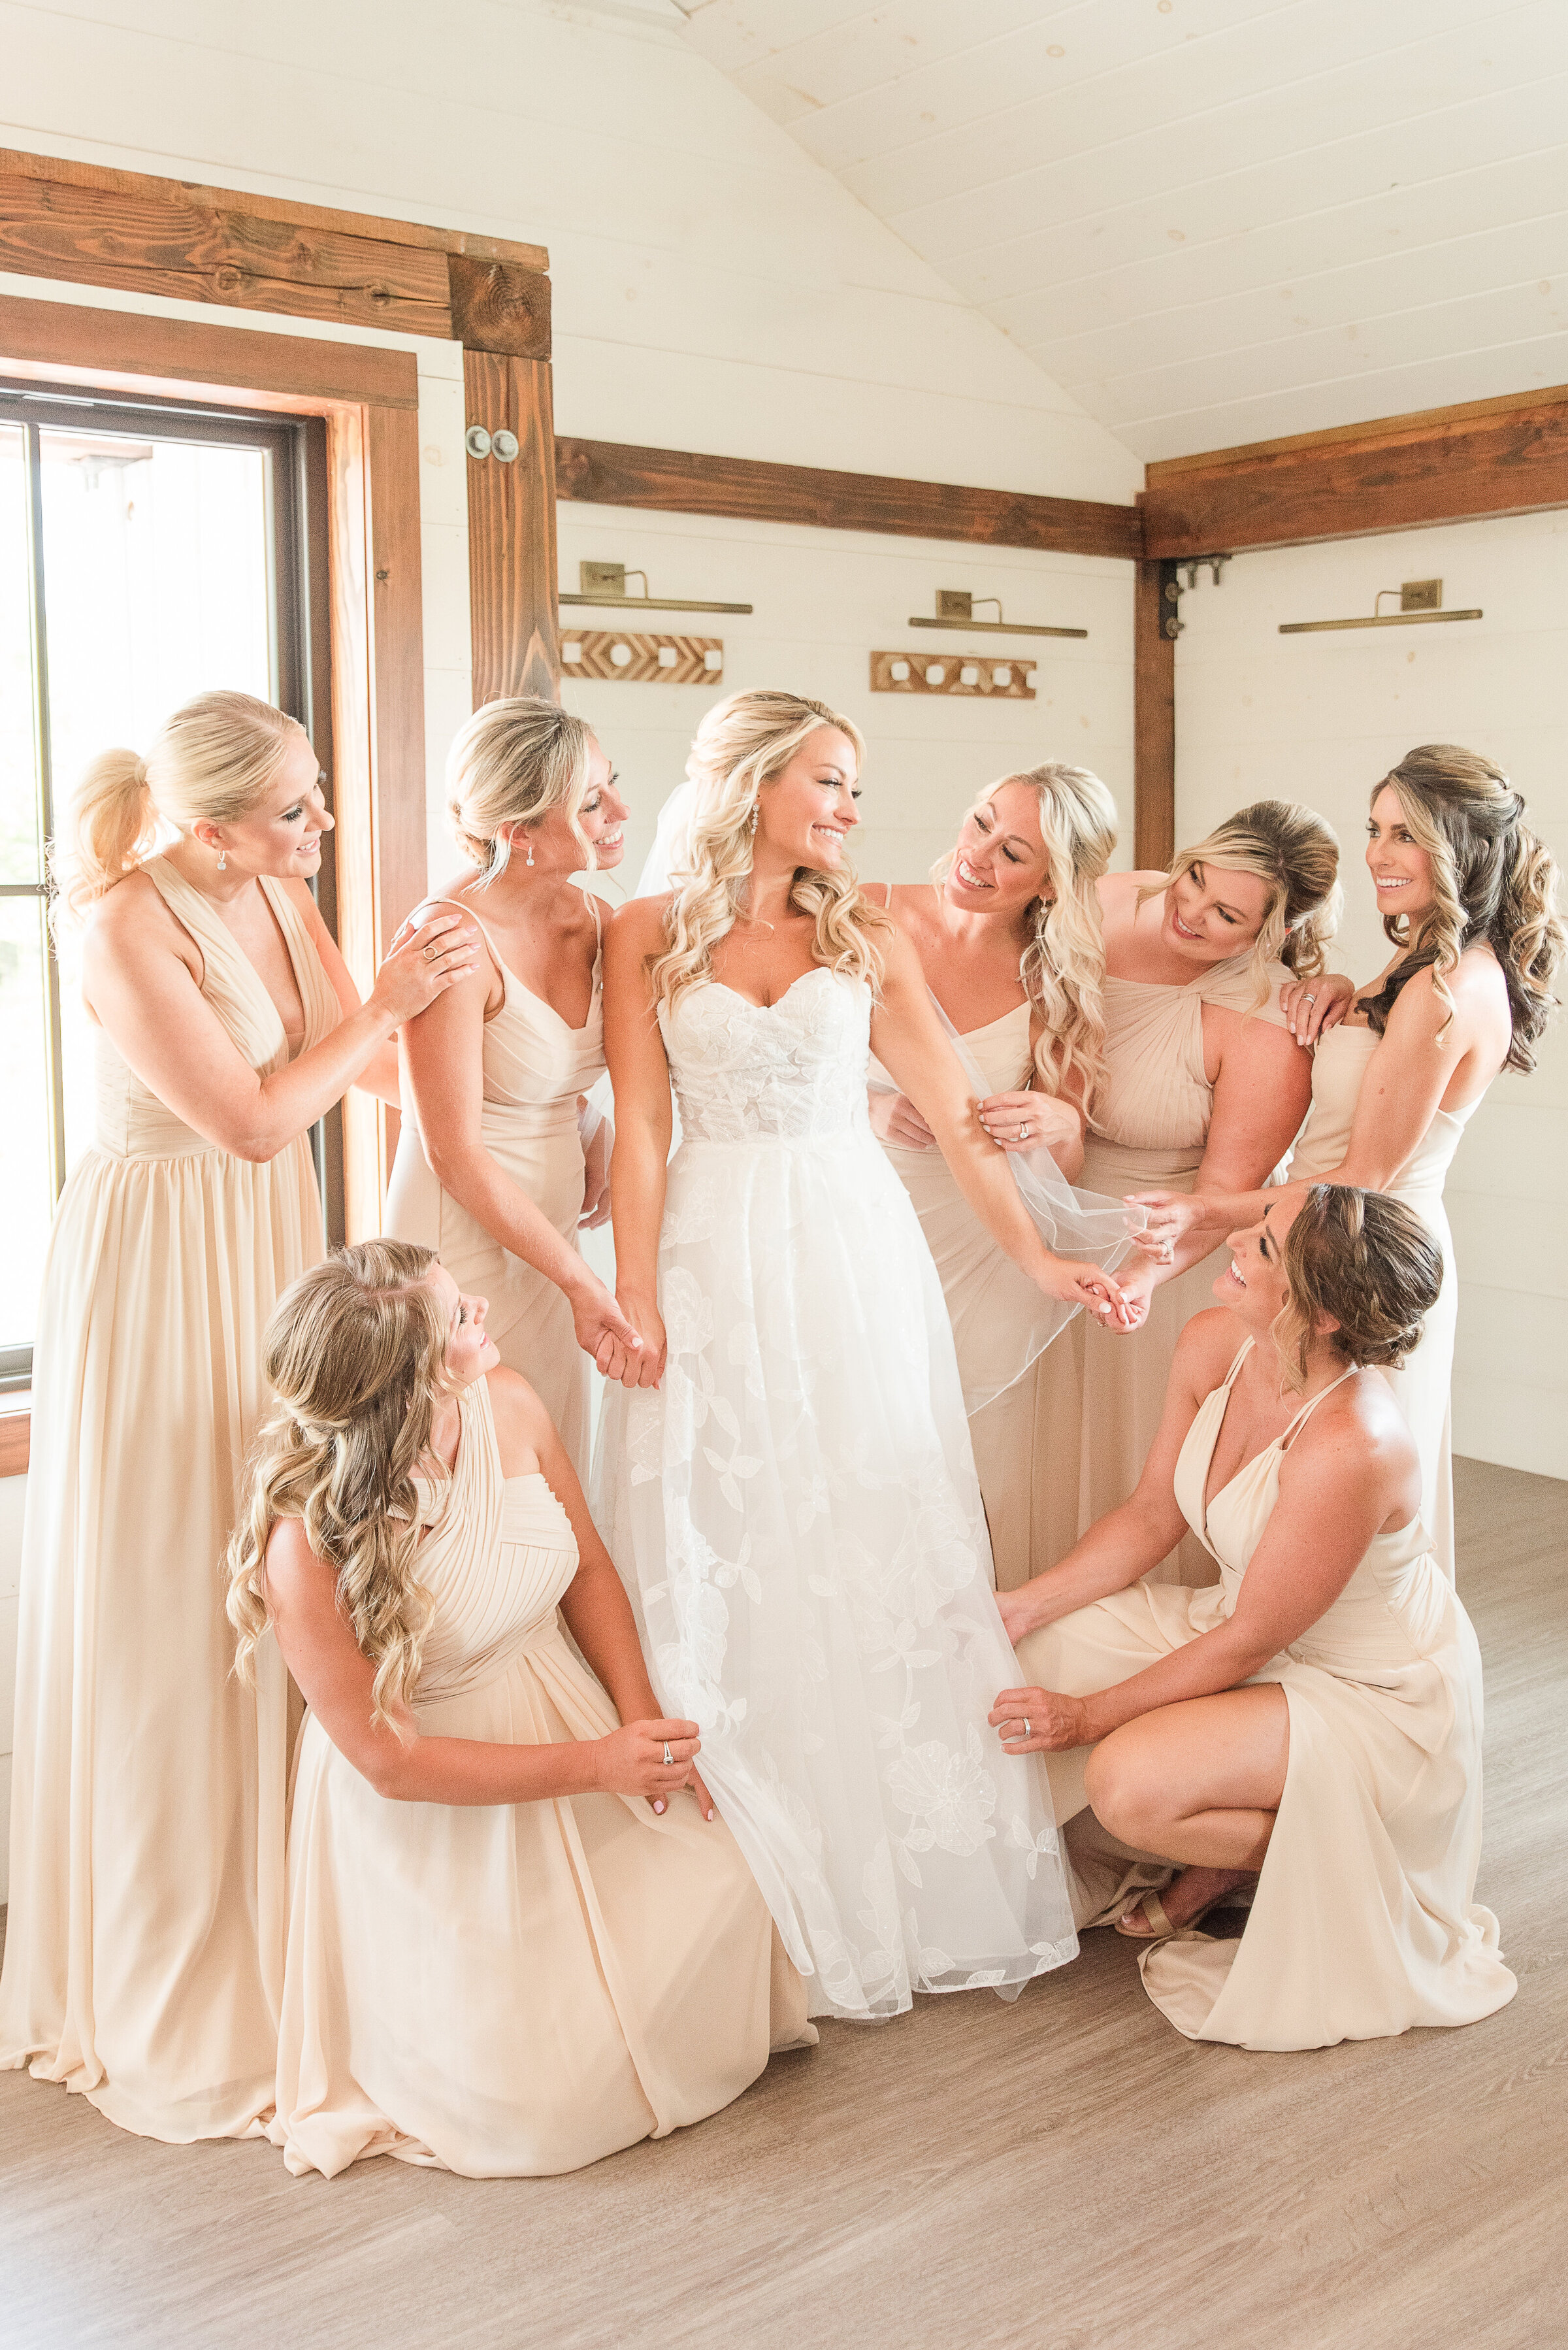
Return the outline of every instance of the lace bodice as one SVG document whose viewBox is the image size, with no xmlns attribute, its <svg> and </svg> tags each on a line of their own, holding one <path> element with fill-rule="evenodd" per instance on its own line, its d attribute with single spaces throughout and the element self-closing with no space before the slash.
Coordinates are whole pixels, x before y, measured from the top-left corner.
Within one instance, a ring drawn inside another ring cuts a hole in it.
<svg viewBox="0 0 1568 2350">
<path fill-rule="evenodd" d="M 871 998 L 867 984 L 818 966 L 802 976 L 772 1006 L 759 1006 L 717 981 L 700 983 L 658 1011 L 684 1139 L 688 1142 L 824 1144 L 869 1133 L 866 1093 Z"/>
</svg>

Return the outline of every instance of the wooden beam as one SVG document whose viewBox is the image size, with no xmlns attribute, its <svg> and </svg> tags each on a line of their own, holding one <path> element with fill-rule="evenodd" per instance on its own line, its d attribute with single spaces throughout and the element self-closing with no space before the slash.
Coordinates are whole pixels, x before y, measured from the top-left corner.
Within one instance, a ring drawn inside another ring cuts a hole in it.
<svg viewBox="0 0 1568 2350">
<path fill-rule="evenodd" d="M 606 504 L 1127 559 L 1142 556 L 1142 525 L 1137 507 L 574 439 L 556 443 L 556 494 L 562 498 Z"/>
<path fill-rule="evenodd" d="M 34 380 L 123 389 L 134 378 L 138 390 L 180 397 L 204 396 L 249 407 L 296 413 L 321 413 L 333 404 L 369 404 L 418 411 L 417 362 L 413 353 L 243 329 L 215 320 L 195 322 L 0 295 L 0 372 Z"/>
<path fill-rule="evenodd" d="M 505 263 L 528 271 L 548 271 L 548 251 L 541 245 L 380 216 L 369 216 L 232 188 L 218 188 L 60 158 L 0 149 L 0 175 L 24 177 L 74 187 L 109 192 L 140 201 L 180 203 L 210 212 L 241 212 L 252 218 L 443 254 L 462 254 Z"/>
<path fill-rule="evenodd" d="M 452 328 L 446 255 L 393 243 L 259 218 L 237 207 L 220 212 L 174 198 L 137 197 L 18 175 L 0 176 L 0 259 L 7 270 L 171 297 L 448 338 Z"/>
<path fill-rule="evenodd" d="M 551 354 L 551 287 L 548 276 L 504 263 L 453 255 L 447 259 L 452 336 L 465 347 L 524 359 L 547 359 Z"/>
<path fill-rule="evenodd" d="M 1142 504 L 1147 550 L 1153 558 L 1341 539 L 1568 506 L 1568 387 L 1511 401 L 1490 401 L 1388 421 L 1380 424 L 1149 466 Z"/>
<path fill-rule="evenodd" d="M 1177 577 L 1174 564 L 1145 560 L 1137 566 L 1135 588 L 1135 865 L 1138 870 L 1168 870 L 1175 852 L 1175 638 L 1167 631 L 1167 619 L 1176 618 L 1177 607 L 1164 593 Z"/>
<path fill-rule="evenodd" d="M 521 446 L 514 461 L 467 459 L 473 707 L 504 695 L 531 693 L 556 699 L 559 677 L 555 458 L 551 374 L 549 362 L 517 359 L 464 348 L 465 415 L 493 433 L 503 429 L 514 432 Z"/>
</svg>

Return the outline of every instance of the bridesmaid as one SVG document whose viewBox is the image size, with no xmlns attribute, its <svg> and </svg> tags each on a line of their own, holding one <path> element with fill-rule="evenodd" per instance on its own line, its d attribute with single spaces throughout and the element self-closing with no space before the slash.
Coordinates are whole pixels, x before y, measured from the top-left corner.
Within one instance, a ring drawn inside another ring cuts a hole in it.
<svg viewBox="0 0 1568 2350">
<path fill-rule="evenodd" d="M 1179 1192 L 1247 1190 L 1263 1182 L 1287 1153 L 1309 1103 L 1311 1057 L 1291 1035 L 1277 999 L 1291 976 L 1316 973 L 1338 910 L 1336 838 L 1324 822 L 1300 805 L 1263 800 L 1240 811 L 1176 859 L 1169 873 L 1113 874 L 1100 885 L 1106 955 L 1105 1075 L 1087 1132 L 1082 1184 L 1114 1198 L 1140 1192 L 1156 1181 Z M 1047 1491 L 1036 1508 L 1048 1539 L 1035 1547 L 1054 1561 L 1134 1489 L 1159 1425 L 1170 1362 L 1182 1325 L 1207 1301 L 1215 1237 L 1205 1232 L 1168 1243 L 1159 1259 L 1145 1253 L 1143 1274 L 1123 1266 L 1146 1320 L 1126 1336 L 1086 1330 L 1082 1317 L 1045 1356 L 1034 1443 Z M 1189 1584 L 1209 1580 L 1210 1567 L 1199 1545 L 1188 1537 L 1172 1569 Z"/>
<path fill-rule="evenodd" d="M 1085 1108 L 1092 1111 L 1103 1076 L 1105 952 L 1096 887 L 1116 847 L 1116 809 L 1107 787 L 1088 770 L 1052 762 L 990 785 L 966 816 L 955 847 L 937 867 L 937 884 L 889 888 L 886 900 L 897 926 L 913 943 L 930 990 L 980 1067 L 989 1090 L 980 1118 L 1004 1149 L 1047 1149 L 1070 1183 L 1083 1170 Z M 1045 1533 L 1034 1521 L 1050 1487 L 1034 1474 L 1038 1389 L 1044 1371 L 1044 1302 L 975 1217 L 913 1103 L 885 1087 L 871 1094 L 870 1118 L 915 1205 L 944 1286 L 1000 1590 L 1013 1588 L 1048 1562 Z"/>
<path fill-rule="evenodd" d="M 408 1110 L 388 1197 L 387 1232 L 438 1250 L 461 1284 L 484 1290 L 502 1360 L 535 1384 L 580 1479 L 587 1474 L 590 1359 L 607 1360 L 611 1344 L 638 1348 L 637 1336 L 578 1251 L 578 1225 L 607 1216 L 607 1124 L 600 1124 L 586 1157 L 578 1125 L 581 1098 L 604 1071 L 600 908 L 573 877 L 620 863 L 627 808 L 605 754 L 583 720 L 537 697 L 508 697 L 482 707 L 457 734 L 448 763 L 448 814 L 459 847 L 472 861 L 447 895 L 421 908 L 459 907 L 478 921 L 486 950 L 480 966 L 402 1032 Z"/>
<path fill-rule="evenodd" d="M 304 1276 L 282 1301 L 265 1336 L 265 1373 L 278 1400 L 254 1460 L 248 1509 L 232 1544 L 229 1605 L 246 1675 L 269 1626 L 310 1707 L 300 1740 L 290 1817 L 288 1936 L 273 2137 L 296 2175 L 384 2154 L 480 2178 L 562 2172 L 713 2113 L 756 2079 L 774 2045 L 810 2043 L 803 1981 L 784 1960 L 763 1900 L 696 1773 L 697 1725 L 659 1717 L 623 1585 L 595 1530 L 565 1448 L 530 1387 L 499 1364 L 483 1298 L 467 1296 L 424 1248 L 376 1241 L 346 1250 Z"/>
<path fill-rule="evenodd" d="M 1425 1519 L 1444 1572 L 1454 1577 L 1450 1386 L 1458 1306 L 1458 1278 L 1442 1196 L 1446 1176 L 1470 1116 L 1504 1067 L 1528 1073 L 1553 1004 L 1550 990 L 1564 950 L 1564 930 L 1554 910 L 1557 866 L 1522 821 L 1525 803 L 1492 761 L 1454 745 L 1425 745 L 1413 751 L 1372 791 L 1366 858 L 1393 957 L 1359 993 L 1345 978 L 1296 979 L 1281 997 L 1293 1034 L 1314 1048 L 1312 1113 L 1289 1170 L 1293 1180 L 1355 1184 L 1393 1194 L 1419 1214 L 1444 1254 L 1445 1282 L 1419 1348 L 1390 1377 L 1420 1451 Z M 1211 1238 L 1256 1219 L 1268 1202 L 1258 1193 L 1190 1199 L 1148 1192 L 1153 1247 L 1201 1232 Z"/>
<path fill-rule="evenodd" d="M 1301 2049 L 1480 2020 L 1509 2002 L 1517 1984 L 1499 1955 L 1497 1919 L 1473 1901 L 1481 1840 L 1482 1666 L 1470 1620 L 1437 1565 L 1420 1515 L 1420 1470 L 1415 1444 L 1377 1370 L 1416 1346 L 1444 1275 L 1432 1238 L 1408 1208 L 1375 1193 L 1322 1184 L 1277 1195 L 1268 1218 L 1231 1237 L 1231 1264 L 1212 1284 L 1226 1309 L 1194 1317 L 1179 1343 L 1161 1429 L 1136 1493 L 1054 1571 L 1000 1601 L 1028 1686 L 1002 1691 L 992 1712 L 1009 1752 L 1044 1752 L 1069 1853 L 1080 1865 L 1074 1905 L 1081 1924 L 1110 1922 L 1142 1943 L 1145 1989 L 1188 2037 L 1259 2049 Z M 1147 1577 L 1184 1521 L 1220 1563 L 1220 1586 L 1174 1588 Z M 1193 1934 L 1201 1916 L 1255 1877 L 1255 1895 L 1240 1940 Z M 1168 1890 L 1126 1898 L 1152 1877 Z"/>
<path fill-rule="evenodd" d="M 124 2128 L 172 2142 L 248 2133 L 271 2108 L 282 1961 L 286 1677 L 275 1653 L 251 1691 L 236 1686 L 216 1580 L 259 1401 L 260 1335 L 279 1294 L 325 1246 L 307 1130 L 358 1080 L 389 1097 L 396 1080 L 393 1030 L 473 966 L 478 941 L 450 911 L 416 931 L 385 963 L 363 1007 L 307 889 L 330 825 L 314 751 L 297 723 L 252 697 L 223 691 L 197 697 L 170 718 L 144 763 L 127 750 L 103 754 L 80 787 L 64 865 L 66 905 L 86 920 L 83 993 L 98 1029 L 96 1139 L 66 1184 L 46 1266 L 36 1360 L 33 1447 L 23 1544 L 9 1929 L 0 1995 L 0 2064 L 67 2084 Z M 158 823 L 176 835 L 162 855 L 146 854 Z"/>
</svg>

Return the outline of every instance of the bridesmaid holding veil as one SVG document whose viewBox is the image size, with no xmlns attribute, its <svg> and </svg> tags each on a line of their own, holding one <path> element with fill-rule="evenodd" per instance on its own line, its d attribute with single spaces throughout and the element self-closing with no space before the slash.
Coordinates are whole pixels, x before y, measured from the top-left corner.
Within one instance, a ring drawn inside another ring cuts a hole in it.
<svg viewBox="0 0 1568 2350">
<path fill-rule="evenodd" d="M 1086 769 L 1052 763 L 1005 777 L 981 793 L 930 885 L 891 887 L 886 899 L 896 924 L 913 944 L 935 999 L 960 1035 L 984 1084 L 980 1119 L 993 1141 L 1033 1165 L 1044 1150 L 1070 1184 L 1083 1170 L 1085 1110 L 1092 1110 L 1104 1076 L 1104 947 L 1096 888 L 1116 847 L 1116 809 L 1106 785 Z M 1068 1493 L 1073 1517 L 1052 1526 L 1063 1490 L 1036 1462 L 1038 1394 L 1047 1343 L 1069 1344 L 1043 1300 L 975 1216 L 914 1104 L 885 1082 L 871 1094 L 870 1118 L 915 1206 L 940 1276 L 952 1326 L 999 1590 L 1015 1587 L 1075 1539 L 1076 1487 Z M 1116 1201 L 1091 1221 L 1113 1265 L 1128 1243 Z"/>
<path fill-rule="evenodd" d="M 635 1337 L 606 1286 L 582 1259 L 576 1235 L 583 1220 L 604 1220 L 608 1124 L 600 1122 L 586 1153 L 578 1128 L 581 1099 L 604 1072 L 600 905 L 573 877 L 619 864 L 627 810 L 606 756 L 583 720 L 538 697 L 507 697 L 483 706 L 458 733 L 447 762 L 448 814 L 459 848 L 472 861 L 449 892 L 421 908 L 457 907 L 478 923 L 485 947 L 480 966 L 402 1032 L 407 1112 L 388 1194 L 387 1233 L 435 1249 L 462 1284 L 485 1293 L 501 1359 L 535 1386 L 580 1478 L 587 1473 L 590 1363 Z"/>
<path fill-rule="evenodd" d="M 1098 1193 L 1134 1198 L 1157 1181 L 1180 1192 L 1241 1189 L 1229 1170 L 1249 1169 L 1245 1189 L 1262 1182 L 1285 1157 L 1308 1106 L 1311 1059 L 1290 1035 L 1277 997 L 1292 972 L 1316 972 L 1337 911 L 1337 841 L 1323 820 L 1302 806 L 1266 800 L 1241 810 L 1176 859 L 1170 872 L 1109 875 L 1100 886 L 1106 955 L 1105 1074 L 1086 1139 L 1083 1184 Z M 1213 1237 L 1204 1233 L 1168 1243 L 1123 1284 L 1145 1317 L 1124 1336 L 1079 1324 L 1048 1353 L 1041 1380 L 1036 1451 L 1056 1492 L 1050 1516 L 1053 1557 L 1134 1490 L 1160 1421 L 1167 1378 L 1181 1326 L 1208 1299 Z M 1212 1569 L 1190 1537 L 1179 1545 L 1181 1579 L 1201 1583 Z"/>
<path fill-rule="evenodd" d="M 143 762 L 127 750 L 103 754 L 79 788 L 62 867 L 66 909 L 85 920 L 84 992 L 96 1029 L 96 1140 L 67 1181 L 47 1259 L 36 1356 L 32 1458 L 23 1542 L 9 1929 L 0 1994 L 0 2064 L 67 2084 L 124 2128 L 172 2142 L 249 2133 L 272 2106 L 281 1972 L 287 1676 L 274 1651 L 251 1690 L 237 1686 L 217 1580 L 260 1398 L 260 1336 L 279 1294 L 325 1247 L 308 1131 L 354 1082 L 395 1097 L 394 1030 L 472 968 L 477 943 L 460 913 L 443 910 L 389 956 L 364 1006 L 307 889 L 330 826 L 315 752 L 296 722 L 250 696 L 221 691 L 177 710 Z"/>
<path fill-rule="evenodd" d="M 845 859 L 864 746 L 851 723 L 821 703 L 782 691 L 732 695 L 705 716 L 690 759 L 689 824 L 671 893 L 630 900 L 612 920 L 607 953 L 607 1041 L 618 1111 L 612 1200 L 621 1308 L 655 1351 L 607 1394 L 596 1469 L 597 1518 L 637 1608 L 655 1689 L 670 1712 L 700 1723 L 705 1779 L 761 1886 L 816 2012 L 864 2020 L 904 2012 L 916 1991 L 1016 1987 L 1074 1955 L 1054 1826 L 1039 1777 L 1007 1762 L 984 1725 L 988 1673 L 1008 1667 L 950 1329 L 938 1278 L 911 1204 L 871 1132 L 866 1102 L 869 1048 L 919 1109 L 979 1218 L 1044 1295 L 1106 1315 L 1118 1310 L 1115 1280 L 1048 1253 L 975 1108 L 909 943 L 860 893 Z M 673 1087 L 683 1141 L 670 1159 Z"/>
<path fill-rule="evenodd" d="M 1442 1195 L 1447 1173 L 1470 1118 L 1502 1069 L 1529 1073 L 1553 1003 L 1550 990 L 1564 952 L 1564 929 L 1554 910 L 1558 869 L 1550 853 L 1523 823 L 1524 801 L 1491 760 L 1454 745 L 1426 745 L 1412 751 L 1372 790 L 1366 856 L 1393 958 L 1360 992 L 1340 976 L 1295 979 L 1281 998 L 1293 1034 L 1314 1048 L 1311 1114 L 1289 1170 L 1292 1181 L 1355 1184 L 1402 1199 L 1422 1220 L 1443 1252 L 1445 1280 L 1419 1345 L 1389 1377 L 1420 1451 L 1425 1519 L 1443 1571 L 1455 1575 L 1450 1387 L 1458 1310 L 1458 1277 Z M 1268 1193 L 1183 1196 L 1148 1192 L 1151 1247 L 1184 1243 L 1193 1232 L 1217 1238 L 1263 1212 Z"/>
</svg>

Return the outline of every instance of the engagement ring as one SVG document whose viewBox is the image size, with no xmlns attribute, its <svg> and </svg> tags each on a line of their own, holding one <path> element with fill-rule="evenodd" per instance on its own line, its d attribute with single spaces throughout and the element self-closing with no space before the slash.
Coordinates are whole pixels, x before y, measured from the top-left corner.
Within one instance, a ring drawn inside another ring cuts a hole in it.
<svg viewBox="0 0 1568 2350">
<path fill-rule="evenodd" d="M 666 1742 L 663 1748 L 663 1762 L 666 1767 L 672 1767 L 674 1759 L 672 1755 L 670 1744 Z"/>
</svg>

